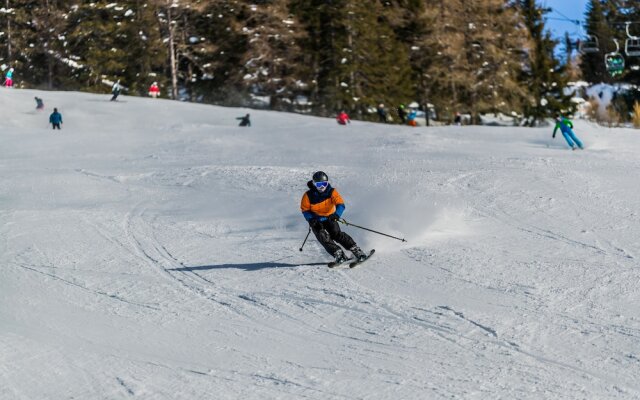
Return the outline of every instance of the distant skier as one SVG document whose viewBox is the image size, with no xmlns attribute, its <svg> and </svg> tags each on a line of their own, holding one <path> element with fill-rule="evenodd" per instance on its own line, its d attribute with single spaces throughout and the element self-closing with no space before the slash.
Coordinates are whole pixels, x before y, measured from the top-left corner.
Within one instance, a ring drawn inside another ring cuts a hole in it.
<svg viewBox="0 0 640 400">
<path fill-rule="evenodd" d="M 10 68 L 9 69 L 5 75 L 5 80 L 4 85 L 9 88 L 12 88 L 13 86 L 13 79 L 14 67 Z"/>
<path fill-rule="evenodd" d="M 379 104 L 377 108 L 377 113 L 379 117 L 379 122 L 386 123 L 388 122 L 387 117 L 387 113 L 384 104 Z"/>
<path fill-rule="evenodd" d="M 398 108 L 398 116 L 402 125 L 406 124 L 406 115 L 405 106 L 402 104 L 400 104 Z"/>
<path fill-rule="evenodd" d="M 59 113 L 57 108 L 54 108 L 54 112 L 50 115 L 50 119 L 49 120 L 52 125 L 52 129 L 56 129 L 60 130 L 62 128 L 59 126 L 63 123 L 62 119 L 62 115 Z"/>
<path fill-rule="evenodd" d="M 416 127 L 417 125 L 416 116 L 417 118 L 417 112 L 415 109 L 411 109 L 407 116 L 407 124 L 410 126 Z"/>
<path fill-rule="evenodd" d="M 116 101 L 116 100 L 119 95 L 121 91 L 121 89 L 120 80 L 116 80 L 118 81 L 114 83 L 112 87 L 112 99 L 111 97 L 110 101 Z"/>
<path fill-rule="evenodd" d="M 251 125 L 250 118 L 250 114 L 247 113 L 244 117 L 238 117 L 235 119 L 240 120 L 239 126 L 244 127 L 250 127 Z"/>
<path fill-rule="evenodd" d="M 158 86 L 157 82 L 153 82 L 149 89 L 149 95 L 150 97 L 155 98 L 159 97 L 160 93 L 160 90 Z"/>
<path fill-rule="evenodd" d="M 583 144 L 575 135 L 572 129 L 573 125 L 570 120 L 558 114 L 555 120 L 556 124 L 551 138 L 555 138 L 556 133 L 558 129 L 560 129 L 565 139 L 570 147 L 574 150 L 576 149 L 576 144 L 579 149 L 584 149 Z"/>
<path fill-rule="evenodd" d="M 336 118 L 337 123 L 341 125 L 347 125 L 349 122 L 350 124 L 350 119 L 348 115 L 345 111 L 341 111 Z"/>
<path fill-rule="evenodd" d="M 462 118 L 460 113 L 458 112 L 456 112 L 454 119 L 454 125 L 459 126 L 463 125 L 462 124 Z"/>
<path fill-rule="evenodd" d="M 366 255 L 349 235 L 341 231 L 337 221 L 345 210 L 344 202 L 338 191 L 329 184 L 328 177 L 324 172 L 318 171 L 313 174 L 312 180 L 306 182 L 309 190 L 303 195 L 300 208 L 304 217 L 309 224 L 316 237 L 325 250 L 335 258 L 335 262 L 339 264 L 344 262 L 348 259 L 340 245 L 352 252 L 355 258 L 359 261 L 366 259 Z"/>
<path fill-rule="evenodd" d="M 36 104 L 36 110 L 40 111 L 44 110 L 44 104 L 42 99 L 36 96 L 35 98 Z"/>
</svg>

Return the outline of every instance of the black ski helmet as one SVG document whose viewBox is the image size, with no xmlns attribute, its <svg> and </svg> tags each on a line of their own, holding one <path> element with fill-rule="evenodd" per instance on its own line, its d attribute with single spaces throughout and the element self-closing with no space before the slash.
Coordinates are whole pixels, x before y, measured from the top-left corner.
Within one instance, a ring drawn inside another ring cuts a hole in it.
<svg viewBox="0 0 640 400">
<path fill-rule="evenodd" d="M 322 171 L 318 171 L 314 173 L 312 178 L 314 182 L 324 182 L 328 181 L 328 176 Z"/>
</svg>

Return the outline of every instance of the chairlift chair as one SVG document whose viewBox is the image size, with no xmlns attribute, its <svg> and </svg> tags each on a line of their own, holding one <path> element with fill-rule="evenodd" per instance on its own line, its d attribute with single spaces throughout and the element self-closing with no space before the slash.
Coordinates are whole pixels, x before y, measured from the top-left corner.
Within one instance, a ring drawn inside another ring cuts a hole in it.
<svg viewBox="0 0 640 400">
<path fill-rule="evenodd" d="M 625 52 L 627 56 L 632 57 L 640 57 L 640 38 L 630 39 L 629 37 L 625 42 Z"/>
<path fill-rule="evenodd" d="M 626 22 L 626 33 L 628 37 L 625 41 L 625 54 L 629 57 L 640 57 L 640 37 L 635 36 L 630 33 L 630 28 L 631 22 Z"/>
<path fill-rule="evenodd" d="M 579 52 L 584 54 L 589 53 L 597 53 L 600 51 L 598 39 L 595 35 L 588 35 L 585 40 L 579 41 L 578 46 Z"/>
<path fill-rule="evenodd" d="M 613 40 L 616 46 L 616 51 L 605 54 L 604 59 L 605 64 L 607 71 L 611 76 L 615 76 L 620 74 L 624 71 L 625 65 L 625 61 L 624 57 L 620 54 L 618 41 L 614 38 Z"/>
</svg>

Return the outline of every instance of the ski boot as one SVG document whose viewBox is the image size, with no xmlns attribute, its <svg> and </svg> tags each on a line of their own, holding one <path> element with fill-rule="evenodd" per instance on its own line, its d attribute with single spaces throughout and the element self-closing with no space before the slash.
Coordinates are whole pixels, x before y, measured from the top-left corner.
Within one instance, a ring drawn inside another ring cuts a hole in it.
<svg viewBox="0 0 640 400">
<path fill-rule="evenodd" d="M 334 255 L 335 261 L 336 264 L 340 264 L 346 262 L 348 259 L 342 250 L 337 250 Z"/>
<path fill-rule="evenodd" d="M 353 254 L 356 260 L 358 261 L 362 261 L 366 259 L 367 257 L 367 255 L 357 246 L 353 246 L 353 247 L 349 249 Z"/>
<path fill-rule="evenodd" d="M 348 261 L 350 261 L 349 260 L 341 249 L 337 250 L 334 254 L 334 261 L 333 261 L 327 264 L 329 268 L 333 268 L 338 266 Z"/>
</svg>

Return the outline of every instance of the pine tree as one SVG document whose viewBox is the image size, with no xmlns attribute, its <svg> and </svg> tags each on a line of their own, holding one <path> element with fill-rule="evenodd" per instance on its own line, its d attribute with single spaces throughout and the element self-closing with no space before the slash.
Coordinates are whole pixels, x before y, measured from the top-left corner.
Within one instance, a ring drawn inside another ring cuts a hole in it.
<svg viewBox="0 0 640 400">
<path fill-rule="evenodd" d="M 369 112 L 379 103 L 392 107 L 415 100 L 422 104 L 435 103 L 445 120 L 456 111 L 470 112 L 477 122 L 481 113 L 521 111 L 527 90 L 516 78 L 528 59 L 521 20 L 511 1 L 496 0 L 122 0 L 116 3 L 106 0 L 80 2 L 69 0 L 4 0 L 4 12 L 0 13 L 0 54 L 2 65 L 16 67 L 18 80 L 25 85 L 107 92 L 109 83 L 119 78 L 130 94 L 145 95 L 150 82 L 158 81 L 170 97 L 232 105 L 251 105 L 251 99 L 260 96 L 271 99 L 269 108 L 291 110 L 297 95 L 308 95 L 315 114 L 326 115 L 344 108 L 362 118 L 369 118 Z M 620 11 L 612 11 L 607 1 L 601 0 L 604 22 L 620 17 Z M 601 55 L 597 62 L 603 67 Z"/>
<path fill-rule="evenodd" d="M 581 71 L 579 67 L 579 58 L 573 55 L 577 52 L 576 43 L 569 33 L 565 31 L 564 42 L 564 51 L 565 59 L 564 64 L 565 74 L 569 82 L 574 82 L 578 81 L 582 79 Z"/>
<path fill-rule="evenodd" d="M 167 71 L 170 78 L 169 92 L 172 99 L 179 99 L 179 46 L 185 43 L 180 41 L 184 38 L 182 31 L 185 25 L 183 19 L 184 15 L 188 10 L 189 4 L 178 0 L 152 0 L 150 4 L 158 23 L 158 30 L 165 48 Z"/>
<path fill-rule="evenodd" d="M 334 0 L 322 1 L 293 1 L 292 10 L 298 14 L 307 27 L 309 39 L 302 45 L 311 50 L 312 79 L 316 84 L 312 99 L 319 107 L 318 112 L 326 114 L 345 109 L 354 113 L 360 118 L 369 118 L 369 111 L 380 103 L 397 104 L 411 98 L 414 92 L 412 85 L 412 74 L 406 47 L 396 36 L 387 19 L 385 8 L 378 0 Z"/>
<path fill-rule="evenodd" d="M 411 69 L 411 77 L 404 79 L 410 83 L 411 95 L 392 105 L 396 114 L 399 106 L 415 101 L 427 112 L 430 97 L 428 93 L 429 85 L 427 84 L 428 76 L 425 72 L 432 59 L 430 48 L 421 47 L 425 40 L 431 33 L 433 24 L 426 17 L 425 11 L 426 5 L 423 0 L 387 0 L 383 2 L 385 9 L 385 16 L 389 25 L 394 31 L 399 42 L 407 52 Z"/>
<path fill-rule="evenodd" d="M 341 80 L 341 85 L 346 82 L 348 86 L 344 86 L 343 96 L 343 103 L 348 105 L 355 111 L 359 118 L 366 116 L 368 111 L 380 103 L 388 105 L 398 104 L 411 97 L 414 92 L 412 88 L 412 75 L 408 53 L 405 47 L 396 37 L 385 16 L 384 8 L 375 0 L 368 1 L 354 1 L 347 5 L 347 46 L 344 50 L 344 63 L 346 70 Z"/>
<path fill-rule="evenodd" d="M 4 3 L 0 9 L 0 50 L 2 51 L 0 54 L 0 61 L 5 63 L 13 60 L 13 21 L 15 13 L 15 9 L 11 8 L 12 4 L 10 0 L 5 0 Z M 6 68 L 6 63 L 2 65 Z"/>
<path fill-rule="evenodd" d="M 424 63 L 423 69 L 428 87 L 426 91 L 444 118 L 452 118 L 456 111 L 463 111 L 471 113 L 474 123 L 480 120 L 480 113 L 501 111 L 509 114 L 520 110 L 525 93 L 517 79 L 522 61 L 523 37 L 517 15 L 512 7 L 499 0 L 431 0 L 425 11 L 424 17 L 433 26 L 431 34 L 424 37 L 419 46 L 429 53 L 428 61 Z"/>
<path fill-rule="evenodd" d="M 559 113 L 571 113 L 575 110 L 571 99 L 572 95 L 564 93 L 568 79 L 564 74 L 565 69 L 555 57 L 554 52 L 557 42 L 551 38 L 549 31 L 545 31 L 544 14 L 550 10 L 538 6 L 535 0 L 520 0 L 520 7 L 524 23 L 529 33 L 530 43 L 527 66 L 523 72 L 523 83 L 529 90 L 530 98 L 524 109 L 525 115 L 530 126 L 534 126 L 542 119 L 554 116 Z"/>
<path fill-rule="evenodd" d="M 20 5 L 31 11 L 29 28 L 22 32 L 28 32 L 28 48 L 23 48 L 21 53 L 25 58 L 24 70 L 21 72 L 35 84 L 43 84 L 50 89 L 55 85 L 55 77 L 59 75 L 61 65 L 59 61 L 62 57 L 62 47 L 59 39 L 64 28 L 64 20 L 62 14 L 58 8 L 60 1 L 47 0 L 38 3 L 39 7 L 35 4 L 24 4 Z"/>
<path fill-rule="evenodd" d="M 236 26 L 241 28 L 239 33 L 243 35 L 245 48 L 240 60 L 240 68 L 236 69 L 235 78 L 243 91 L 254 96 L 267 96 L 270 100 L 269 108 L 281 110 L 293 110 L 295 100 L 297 95 L 305 93 L 308 86 L 307 78 L 309 69 L 305 62 L 305 56 L 300 46 L 306 34 L 298 19 L 290 13 L 287 0 L 258 2 L 248 1 L 238 7 L 240 11 L 237 15 Z"/>
<path fill-rule="evenodd" d="M 604 62 L 604 53 L 615 51 L 615 45 L 613 41 L 615 34 L 611 24 L 612 20 L 610 5 L 606 3 L 606 10 L 603 6 L 602 0 L 592 0 L 587 4 L 586 19 L 586 30 L 588 34 L 597 38 L 599 44 L 600 52 L 594 53 L 586 53 L 581 55 L 580 67 L 582 71 L 583 77 L 586 81 L 593 83 L 605 82 L 610 83 L 615 81 L 607 71 Z"/>
<path fill-rule="evenodd" d="M 310 96 L 315 112 L 321 115 L 328 115 L 349 105 L 353 101 L 349 101 L 350 96 L 346 92 L 349 84 L 342 81 L 342 77 L 349 74 L 345 64 L 345 56 L 348 51 L 346 17 L 344 12 L 349 0 L 291 0 L 291 10 L 303 23 L 307 31 L 306 39 L 301 39 L 301 46 L 310 53 L 307 62 L 311 69 L 310 76 L 311 81 Z"/>
<path fill-rule="evenodd" d="M 57 6 L 63 1 L 47 0 L 42 1 L 28 0 L 6 0 L 2 15 L 5 20 L 3 25 L 7 28 L 2 35 L 5 58 L 2 60 L 7 68 L 13 66 L 16 70 L 16 82 L 22 82 L 26 80 L 36 84 L 46 83 L 48 87 L 53 87 L 53 77 L 59 64 L 55 59 L 53 55 L 59 55 L 59 42 L 58 37 L 63 29 L 62 23 L 63 17 Z"/>
<path fill-rule="evenodd" d="M 74 76 L 75 80 L 83 89 L 101 92 L 109 92 L 111 82 L 119 79 L 131 94 L 143 94 L 142 86 L 147 84 L 141 77 L 149 73 L 150 61 L 154 56 L 154 49 L 148 47 L 146 29 L 139 18 L 139 14 L 145 11 L 133 1 L 119 5 L 106 1 L 98 1 L 73 6 L 67 16 L 69 28 L 67 32 L 67 52 L 78 64 Z M 153 37 L 150 31 L 149 36 Z"/>
<path fill-rule="evenodd" d="M 129 54 L 129 60 L 123 78 L 129 89 L 128 94 L 147 96 L 150 83 L 157 82 L 160 87 L 164 88 L 168 87 L 168 80 L 165 73 L 166 69 L 166 54 L 163 50 L 162 39 L 153 8 L 144 0 L 130 0 L 126 6 L 125 16 L 126 20 L 122 21 L 120 26 L 128 40 L 126 50 Z M 167 90 L 162 90 L 161 95 L 168 95 Z"/>
</svg>

